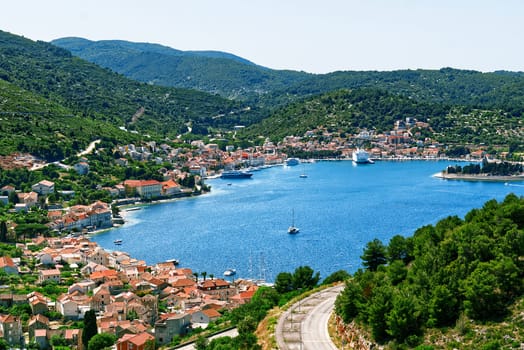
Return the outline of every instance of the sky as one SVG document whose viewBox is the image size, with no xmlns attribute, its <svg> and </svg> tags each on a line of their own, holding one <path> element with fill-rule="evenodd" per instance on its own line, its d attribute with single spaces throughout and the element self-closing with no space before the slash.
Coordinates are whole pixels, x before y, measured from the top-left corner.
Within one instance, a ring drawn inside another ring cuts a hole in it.
<svg viewBox="0 0 524 350">
<path fill-rule="evenodd" d="M 228 52 L 240 56 L 260 65 L 275 69 L 289 69 L 314 73 L 324 73 L 342 70 L 359 70 L 434 69 L 449 67 L 487 72 L 498 70 L 524 71 L 524 0 L 265 0 L 89 0 L 85 1 L 65 0 L 17 0 L 3 2 L 1 8 L 0 30 L 23 36 L 33 40 L 50 41 L 57 38 L 74 36 L 95 40 L 110 40 L 114 39 L 162 44 L 180 50 L 215 50 Z"/>
</svg>

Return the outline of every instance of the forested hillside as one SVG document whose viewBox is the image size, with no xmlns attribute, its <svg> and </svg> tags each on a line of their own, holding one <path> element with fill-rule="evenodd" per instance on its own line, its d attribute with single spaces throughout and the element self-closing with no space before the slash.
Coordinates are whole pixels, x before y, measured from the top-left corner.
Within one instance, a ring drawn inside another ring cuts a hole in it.
<svg viewBox="0 0 524 350">
<path fill-rule="evenodd" d="M 463 105 L 477 108 L 502 109 L 516 116 L 522 116 L 524 109 L 524 73 L 500 72 L 486 73 L 448 68 L 437 70 L 402 70 L 386 72 L 370 71 L 360 71 L 336 72 L 324 75 L 315 75 L 304 81 L 289 87 L 283 91 L 276 91 L 274 96 L 267 96 L 268 100 L 275 104 L 275 98 L 283 104 L 298 97 L 310 96 L 333 90 L 366 87 L 376 88 L 416 100 L 451 105 Z"/>
<path fill-rule="evenodd" d="M 507 144 L 511 142 L 524 142 L 524 131 L 521 118 L 499 110 L 480 110 L 467 106 L 454 106 L 437 103 L 423 102 L 376 89 L 362 88 L 363 89 L 344 90 L 328 93 L 291 104 L 276 111 L 263 121 L 244 130 L 240 136 L 253 139 L 259 135 L 270 135 L 275 142 L 287 135 L 303 136 L 305 132 L 322 126 L 330 131 L 349 135 L 358 133 L 362 129 L 372 130 L 379 133 L 392 130 L 396 120 L 403 120 L 408 117 L 429 123 L 430 129 L 419 130 L 421 139 L 428 136 L 447 144 Z"/>
<path fill-rule="evenodd" d="M 249 61 L 234 55 L 222 52 L 210 51 L 181 51 L 156 44 L 138 43 L 116 40 L 92 41 L 80 38 L 62 38 L 52 41 L 53 44 L 68 50 L 73 54 L 79 57 L 122 74 L 138 81 L 164 86 L 194 89 L 219 94 L 227 98 L 254 99 L 260 94 L 265 94 L 276 89 L 285 89 L 288 85 L 297 83 L 307 78 L 311 74 L 291 71 L 277 71 L 258 66 Z"/>
<path fill-rule="evenodd" d="M 241 123 L 249 124 L 258 118 L 253 108 L 248 110 L 244 105 L 220 97 L 197 91 L 161 87 L 137 82 L 73 56 L 67 51 L 45 42 L 36 42 L 4 32 L 0 32 L 0 79 L 70 109 L 73 113 L 99 121 L 105 121 L 115 125 L 146 132 L 173 135 L 187 130 L 187 125 L 192 125 L 193 130 L 206 132 L 209 127 L 229 126 Z M 11 110 L 2 112 L 17 112 Z"/>
<path fill-rule="evenodd" d="M 43 98 L 38 95 L 22 89 L 10 83 L 0 79 L 0 155 L 7 155 L 15 152 L 30 153 L 41 158 L 51 160 L 59 160 L 71 155 L 84 148 L 91 141 L 99 138 L 115 142 L 123 142 L 137 139 L 137 135 L 124 132 L 108 122 L 95 120 L 77 115 L 72 110 L 61 105 Z"/>
<path fill-rule="evenodd" d="M 402 70 L 386 72 L 372 71 L 340 71 L 327 74 L 310 74 L 303 72 L 274 70 L 256 65 L 231 54 L 217 53 L 212 56 L 205 52 L 184 52 L 159 45 L 118 41 L 100 41 L 94 42 L 79 38 L 65 38 L 53 41 L 53 43 L 69 50 L 75 55 L 140 81 L 162 85 L 196 89 L 250 101 L 269 108 L 286 105 L 290 103 L 307 97 L 341 89 L 352 89 L 366 87 L 378 89 L 411 98 L 420 101 L 453 105 L 463 105 L 471 107 L 487 109 L 502 109 L 515 116 L 521 116 L 524 110 L 524 74 L 520 72 L 495 72 L 491 73 L 445 68 L 438 70 Z"/>
<path fill-rule="evenodd" d="M 348 280 L 345 290 L 336 300 L 336 312 L 347 323 L 354 321 L 364 330 L 368 330 L 375 341 L 382 343 L 392 342 L 408 344 L 413 347 L 422 342 L 433 345 L 427 349 L 489 349 L 514 348 L 524 340 L 522 310 L 522 299 L 524 275 L 524 198 L 509 194 L 502 203 L 495 200 L 488 201 L 482 208 L 470 211 L 463 220 L 456 217 L 449 217 L 438 222 L 435 226 L 429 225 L 418 229 L 412 237 L 394 236 L 387 245 L 376 239 L 367 244 L 361 257 L 365 267 Z"/>
</svg>

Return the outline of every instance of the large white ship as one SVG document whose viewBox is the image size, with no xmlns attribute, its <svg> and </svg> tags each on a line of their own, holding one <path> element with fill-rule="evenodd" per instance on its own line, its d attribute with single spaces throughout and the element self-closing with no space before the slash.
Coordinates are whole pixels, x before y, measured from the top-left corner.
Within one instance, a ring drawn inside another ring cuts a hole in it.
<svg viewBox="0 0 524 350">
<path fill-rule="evenodd" d="M 357 148 L 352 154 L 352 161 L 358 164 L 363 164 L 372 163 L 372 162 L 369 158 L 369 153 L 363 149 Z"/>
</svg>

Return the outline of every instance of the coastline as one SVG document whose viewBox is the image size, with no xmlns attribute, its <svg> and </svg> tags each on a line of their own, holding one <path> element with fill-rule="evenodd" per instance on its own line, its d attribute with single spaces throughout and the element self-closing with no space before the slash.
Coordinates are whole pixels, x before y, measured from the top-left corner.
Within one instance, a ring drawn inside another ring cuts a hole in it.
<svg viewBox="0 0 524 350">
<path fill-rule="evenodd" d="M 152 205 L 172 202 L 190 197 L 203 195 L 208 192 L 195 193 L 191 191 L 175 197 L 156 200 L 145 201 L 141 200 L 118 206 L 121 208 L 120 217 L 124 223 L 115 224 L 111 227 L 107 227 L 102 229 L 92 231 L 87 234 L 89 236 L 97 235 L 122 226 L 129 222 L 128 216 L 131 214 L 134 208 L 140 209 Z M 468 175 L 446 174 L 442 171 L 431 176 L 438 178 L 448 180 L 477 181 L 508 182 L 524 181 L 524 174 L 515 176 L 500 176 L 478 175 Z M 382 158 L 373 158 L 373 161 L 434 161 L 477 162 L 477 160 L 469 160 L 457 158 L 441 157 L 384 157 Z M 349 158 L 320 158 L 318 159 L 301 159 L 301 163 L 311 163 L 327 161 L 353 161 Z M 280 163 L 248 169 L 252 171 L 257 171 L 274 167 L 283 166 L 286 164 Z M 220 172 L 215 174 L 203 177 L 204 180 L 209 179 L 216 179 L 220 178 Z"/>
<path fill-rule="evenodd" d="M 485 175 L 473 175 L 453 174 L 449 174 L 441 172 L 432 176 L 439 178 L 447 180 L 475 181 L 498 182 L 505 182 L 524 181 L 524 174 L 519 175 L 507 176 Z"/>
</svg>

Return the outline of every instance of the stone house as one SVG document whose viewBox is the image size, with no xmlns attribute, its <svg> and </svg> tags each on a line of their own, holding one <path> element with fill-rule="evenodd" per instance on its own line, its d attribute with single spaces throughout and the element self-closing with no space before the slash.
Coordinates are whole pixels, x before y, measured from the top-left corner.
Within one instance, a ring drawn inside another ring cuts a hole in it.
<svg viewBox="0 0 524 350">
<path fill-rule="evenodd" d="M 49 320 L 46 316 L 39 314 L 37 315 L 32 316 L 28 323 L 29 341 L 33 340 L 35 337 L 35 331 L 39 329 L 43 329 L 45 330 L 49 329 Z"/>
<path fill-rule="evenodd" d="M 32 190 L 37 193 L 44 196 L 50 194 L 54 192 L 54 182 L 49 181 L 47 180 L 43 180 L 33 185 L 32 186 Z"/>
<path fill-rule="evenodd" d="M 14 347 L 19 347 L 23 335 L 22 330 L 22 326 L 20 318 L 16 316 L 10 315 L 0 315 L 0 337 L 7 341 L 7 343 Z"/>
<path fill-rule="evenodd" d="M 38 283 L 41 284 L 48 281 L 54 281 L 58 283 L 60 282 L 60 271 L 57 269 L 51 269 L 47 270 L 40 270 L 39 273 L 38 279 Z"/>
<path fill-rule="evenodd" d="M 187 314 L 169 313 L 160 315 L 159 320 L 155 324 L 155 340 L 160 344 L 165 345 L 170 343 L 174 336 L 186 334 L 191 323 L 191 315 Z"/>
<path fill-rule="evenodd" d="M 210 308 L 211 309 L 200 310 L 192 313 L 191 318 L 191 322 L 194 323 L 208 324 L 213 321 L 215 321 L 222 316 L 221 315 L 220 313 L 214 309 Z"/>
</svg>

